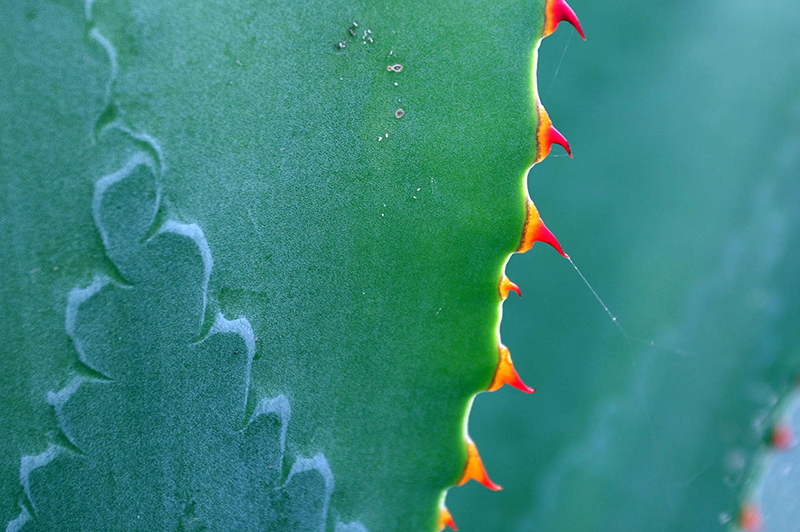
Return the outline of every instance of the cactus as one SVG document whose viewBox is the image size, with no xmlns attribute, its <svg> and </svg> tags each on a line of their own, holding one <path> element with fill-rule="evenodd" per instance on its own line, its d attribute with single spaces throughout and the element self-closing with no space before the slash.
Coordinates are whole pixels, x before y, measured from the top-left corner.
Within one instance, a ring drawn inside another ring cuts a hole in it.
<svg viewBox="0 0 800 532">
<path fill-rule="evenodd" d="M 563 0 L 511 1 L 488 10 L 485 2 L 417 7 L 333 1 L 267 4 L 87 1 L 57 3 L 6 3 L 2 9 L 4 92 L 12 96 L 2 105 L 5 201 L 1 220 L 12 251 L 3 268 L 3 346 L 15 346 L 4 362 L 0 422 L 8 437 L 2 445 L 0 516 L 10 530 L 105 530 L 110 527 L 193 530 L 434 530 L 454 523 L 443 502 L 448 488 L 473 479 L 496 491 L 465 428 L 475 394 L 509 384 L 529 393 L 498 336 L 501 303 L 516 286 L 502 273 L 509 256 L 544 240 L 563 252 L 526 194 L 526 174 L 557 143 L 569 148 L 538 100 L 535 82 L 536 48 L 563 18 L 583 33 L 576 16 Z"/>
</svg>

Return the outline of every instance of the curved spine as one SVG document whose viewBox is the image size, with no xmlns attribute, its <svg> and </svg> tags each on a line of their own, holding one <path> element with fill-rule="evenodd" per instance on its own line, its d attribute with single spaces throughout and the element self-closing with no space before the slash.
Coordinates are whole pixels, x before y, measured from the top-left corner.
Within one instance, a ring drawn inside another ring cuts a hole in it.
<svg viewBox="0 0 800 532">
<path fill-rule="evenodd" d="M 498 349 L 499 353 L 499 362 L 492 383 L 486 391 L 496 391 L 506 384 L 510 385 L 526 393 L 535 393 L 535 388 L 528 387 L 521 379 L 513 365 L 510 353 L 507 347 L 501 344 Z"/>
<path fill-rule="evenodd" d="M 448 527 L 455 531 L 459 530 L 458 529 L 449 510 L 443 505 L 440 507 L 439 518 L 439 526 L 438 530 L 441 531 Z"/>
<path fill-rule="evenodd" d="M 520 298 L 522 297 L 520 288 L 517 284 L 513 282 L 505 275 L 503 275 L 500 282 L 499 289 L 501 300 L 505 300 L 508 296 L 511 291 L 515 292 Z"/>
<path fill-rule="evenodd" d="M 540 217 L 538 210 L 532 200 L 528 197 L 526 208 L 526 219 L 519 247 L 517 249 L 516 253 L 524 253 L 530 250 L 535 242 L 544 242 L 550 245 L 564 257 L 568 259 L 568 256 L 563 250 L 559 242 Z"/>
<path fill-rule="evenodd" d="M 471 439 L 467 436 L 467 452 L 468 454 L 466 466 L 461 478 L 457 484 L 459 486 L 464 484 L 471 480 L 475 480 L 489 489 L 493 491 L 501 491 L 501 486 L 495 483 L 490 479 L 478 452 L 477 447 Z"/>
<path fill-rule="evenodd" d="M 585 42 L 586 39 L 579 20 L 575 13 L 565 0 L 548 0 L 546 6 L 545 28 L 544 29 L 543 37 L 547 37 L 553 33 L 561 21 L 566 21 L 573 25 Z"/>
<path fill-rule="evenodd" d="M 543 161 L 549 154 L 553 144 L 557 144 L 563 147 L 572 159 L 572 153 L 569 144 L 565 137 L 554 127 L 550 118 L 543 106 L 538 105 L 537 112 L 539 123 L 537 130 L 537 155 L 534 164 Z"/>
</svg>

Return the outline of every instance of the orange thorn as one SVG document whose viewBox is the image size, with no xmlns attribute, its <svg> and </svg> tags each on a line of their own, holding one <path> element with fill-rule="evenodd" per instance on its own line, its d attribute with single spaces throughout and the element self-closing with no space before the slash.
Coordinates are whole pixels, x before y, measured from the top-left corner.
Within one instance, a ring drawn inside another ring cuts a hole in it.
<svg viewBox="0 0 800 532">
<path fill-rule="evenodd" d="M 783 423 L 780 423 L 773 427 L 772 434 L 772 443 L 775 448 L 783 450 L 792 446 L 793 438 L 791 427 Z"/>
<path fill-rule="evenodd" d="M 452 530 L 456 531 L 458 530 L 450 512 L 446 507 L 442 506 L 440 507 L 439 524 L 439 531 L 444 530 L 448 525 Z"/>
<path fill-rule="evenodd" d="M 462 485 L 471 480 L 475 480 L 491 490 L 498 491 L 502 489 L 499 485 L 495 484 L 489 477 L 486 471 L 482 461 L 478 453 L 477 447 L 471 439 L 467 438 L 467 446 L 468 456 L 465 468 L 461 478 L 457 485 Z"/>
<path fill-rule="evenodd" d="M 573 25 L 585 42 L 586 39 L 580 23 L 575 13 L 565 0 L 548 0 L 545 9 L 545 21 L 543 37 L 547 37 L 553 33 L 561 21 L 566 21 Z"/>
<path fill-rule="evenodd" d="M 747 532 L 757 532 L 762 529 L 763 521 L 762 516 L 759 508 L 754 504 L 750 503 L 741 508 L 740 519 L 741 528 Z"/>
<path fill-rule="evenodd" d="M 539 124 L 537 130 L 537 156 L 534 164 L 538 163 L 545 159 L 549 154 L 551 150 L 552 144 L 558 144 L 564 147 L 570 157 L 572 156 L 570 147 L 566 139 L 553 125 L 544 107 L 539 104 L 537 113 L 539 120 Z"/>
<path fill-rule="evenodd" d="M 501 388 L 504 384 L 508 384 L 526 393 L 534 393 L 535 389 L 528 386 L 522 381 L 513 365 L 510 353 L 507 347 L 501 344 L 499 347 L 499 361 L 492 383 L 487 391 L 495 391 Z"/>
<path fill-rule="evenodd" d="M 507 299 L 510 291 L 516 292 L 518 296 L 521 297 L 521 292 L 519 286 L 512 282 L 507 276 L 503 275 L 499 286 L 499 290 L 502 301 L 503 300 Z"/>
<path fill-rule="evenodd" d="M 526 209 L 526 220 L 521 241 L 517 251 L 519 253 L 524 253 L 531 249 L 534 243 L 538 241 L 547 243 L 557 250 L 565 259 L 570 257 L 564 252 L 556 238 L 543 222 L 533 202 L 528 198 Z"/>
</svg>

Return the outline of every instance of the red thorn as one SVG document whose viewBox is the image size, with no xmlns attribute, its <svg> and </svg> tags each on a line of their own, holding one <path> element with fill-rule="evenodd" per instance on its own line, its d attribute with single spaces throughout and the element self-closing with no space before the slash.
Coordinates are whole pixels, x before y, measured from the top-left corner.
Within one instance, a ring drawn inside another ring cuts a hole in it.
<svg viewBox="0 0 800 532">
<path fill-rule="evenodd" d="M 556 238 L 550 230 L 546 226 L 542 220 L 537 236 L 536 234 L 535 240 L 541 241 L 547 243 L 557 250 L 560 254 L 566 258 L 569 258 L 567 254 L 564 252 Z"/>
<path fill-rule="evenodd" d="M 477 450 L 477 447 L 471 439 L 467 438 L 467 446 L 468 456 L 464 471 L 460 480 L 457 485 L 462 485 L 471 480 L 475 480 L 491 490 L 498 491 L 502 489 L 499 485 L 495 484 L 489 477 Z"/>
<path fill-rule="evenodd" d="M 568 155 L 572 158 L 571 150 L 567 140 L 555 127 L 551 125 L 548 134 L 551 144 L 558 144 L 562 146 L 567 151 Z"/>
<path fill-rule="evenodd" d="M 763 521 L 760 509 L 754 504 L 751 503 L 744 506 L 741 510 L 739 518 L 742 529 L 748 532 L 757 532 L 762 529 Z"/>
<path fill-rule="evenodd" d="M 512 282 L 507 276 L 503 275 L 499 286 L 499 290 L 502 301 L 503 300 L 507 299 L 509 292 L 511 291 L 515 292 L 521 299 L 521 291 L 518 285 Z"/>
<path fill-rule="evenodd" d="M 439 524 L 439 531 L 444 530 L 448 525 L 452 530 L 456 531 L 458 530 L 450 512 L 446 507 L 442 506 L 440 507 Z"/>
<path fill-rule="evenodd" d="M 566 21 L 573 25 L 585 42 L 586 38 L 578 18 L 573 10 L 565 0 L 548 0 L 545 9 L 545 24 L 543 37 L 547 37 L 553 33 L 561 21 Z"/>
<path fill-rule="evenodd" d="M 526 385 L 519 376 L 513 364 L 510 353 L 507 347 L 501 344 L 498 349 L 499 353 L 499 361 L 492 383 L 488 389 L 489 392 L 499 390 L 505 384 L 510 385 L 526 393 L 534 393 L 535 389 Z"/>
<path fill-rule="evenodd" d="M 551 150 L 552 144 L 558 144 L 564 147 L 570 157 L 572 156 L 570 147 L 566 139 L 553 125 L 544 107 L 539 104 L 538 113 L 539 123 L 537 129 L 537 155 L 534 163 L 540 162 L 548 156 Z"/>
<path fill-rule="evenodd" d="M 524 253 L 531 249 L 534 243 L 538 241 L 547 243 L 557 250 L 564 258 L 569 258 L 551 231 L 545 225 L 532 201 L 528 198 L 526 210 L 526 220 L 522 238 L 519 246 L 517 250 L 518 253 Z"/>
<path fill-rule="evenodd" d="M 783 450 L 787 449 L 793 445 L 793 437 L 791 427 L 783 423 L 775 425 L 772 432 L 772 443 L 775 448 Z"/>
</svg>

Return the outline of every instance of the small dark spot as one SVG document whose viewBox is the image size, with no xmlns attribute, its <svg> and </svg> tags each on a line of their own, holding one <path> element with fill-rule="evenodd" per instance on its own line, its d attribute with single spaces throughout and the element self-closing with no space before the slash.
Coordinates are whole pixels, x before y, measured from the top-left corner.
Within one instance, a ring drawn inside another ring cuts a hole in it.
<svg viewBox="0 0 800 532">
<path fill-rule="evenodd" d="M 392 64 L 394 65 L 389 65 L 387 68 L 387 70 L 396 72 L 400 72 L 403 70 L 403 66 L 400 64 Z"/>
<path fill-rule="evenodd" d="M 395 112 L 395 117 L 398 118 L 398 119 L 403 117 L 405 113 L 405 112 L 402 108 L 398 108 Z"/>
<path fill-rule="evenodd" d="M 238 355 L 238 351 L 235 350 L 233 353 L 235 354 L 233 355 Z"/>
</svg>

